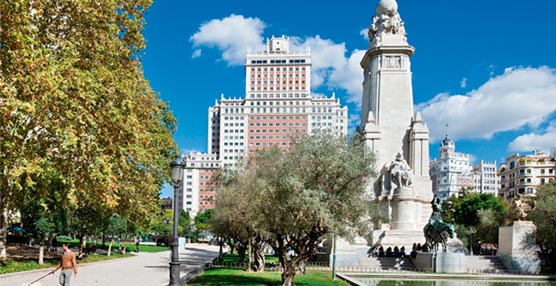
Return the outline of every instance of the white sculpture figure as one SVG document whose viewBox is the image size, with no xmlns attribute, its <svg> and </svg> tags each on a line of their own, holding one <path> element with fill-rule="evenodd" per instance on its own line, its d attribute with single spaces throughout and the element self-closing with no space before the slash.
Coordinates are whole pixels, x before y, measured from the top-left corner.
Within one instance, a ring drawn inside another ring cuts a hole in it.
<svg viewBox="0 0 556 286">
<path fill-rule="evenodd" d="M 395 160 L 391 163 L 389 168 L 390 178 L 391 182 L 395 184 L 398 187 L 410 187 L 413 181 L 411 169 L 400 153 L 398 153 Z"/>
<path fill-rule="evenodd" d="M 381 0 L 377 6 L 376 11 L 376 16 L 373 17 L 373 23 L 370 25 L 368 35 L 371 42 L 376 38 L 380 38 L 381 34 L 399 34 L 405 36 L 406 34 L 403 22 L 397 10 L 398 6 L 395 0 Z"/>
</svg>

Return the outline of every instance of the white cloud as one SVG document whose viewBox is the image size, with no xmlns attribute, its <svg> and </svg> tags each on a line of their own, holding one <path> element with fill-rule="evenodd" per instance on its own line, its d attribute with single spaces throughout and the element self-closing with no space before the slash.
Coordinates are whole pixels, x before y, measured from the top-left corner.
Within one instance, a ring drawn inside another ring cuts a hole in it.
<svg viewBox="0 0 556 286">
<path fill-rule="evenodd" d="M 490 139 L 496 132 L 513 131 L 526 127 L 535 128 L 547 120 L 547 116 L 556 110 L 556 70 L 548 67 L 532 68 L 507 68 L 503 74 L 491 79 L 476 90 L 464 95 L 439 94 L 430 101 L 420 104 L 416 108 L 420 110 L 431 131 L 431 142 L 442 139 L 446 122 L 450 125 L 449 136 L 453 139 Z"/>
<path fill-rule="evenodd" d="M 535 150 L 541 150 L 547 152 L 555 148 L 556 146 L 556 121 L 552 121 L 546 129 L 542 134 L 534 133 L 525 134 L 517 137 L 508 145 L 508 151 L 515 152 L 527 152 Z"/>
<path fill-rule="evenodd" d="M 246 18 L 241 15 L 235 15 L 233 14 L 223 19 L 214 19 L 201 25 L 198 32 L 191 36 L 189 40 L 195 48 L 208 47 L 217 47 L 222 53 L 222 59 L 230 65 L 240 65 L 244 64 L 246 51 L 250 48 L 254 51 L 264 50 L 262 34 L 266 24 L 257 18 Z M 195 51 L 193 57 L 197 52 Z"/>
<path fill-rule="evenodd" d="M 193 52 L 192 57 L 193 58 L 197 58 L 201 56 L 202 51 L 201 49 L 197 49 Z"/>
<path fill-rule="evenodd" d="M 461 80 L 460 85 L 461 88 L 465 88 L 467 84 L 467 78 L 465 77 Z"/>
<path fill-rule="evenodd" d="M 364 28 L 366 29 L 363 29 L 360 31 L 360 35 L 367 40 L 369 40 L 369 36 L 368 31 L 369 33 L 369 28 Z"/>
<path fill-rule="evenodd" d="M 324 86 L 330 90 L 343 89 L 348 93 L 348 101 L 360 105 L 362 89 L 363 73 L 359 63 L 365 51 L 356 50 L 352 52 L 350 56 L 346 58 L 346 50 L 345 43 L 336 43 L 329 39 L 324 39 L 317 35 L 303 38 L 290 36 L 290 49 L 294 51 L 305 51 L 308 46 L 311 50 L 312 62 L 311 89 L 316 90 Z M 246 49 L 250 47 L 252 51 L 264 51 L 266 47 L 262 34 L 266 24 L 257 18 L 246 18 L 240 15 L 232 15 L 222 19 L 214 19 L 201 25 L 198 32 L 189 38 L 196 50 L 191 57 L 200 56 L 202 47 L 215 47 L 222 52 L 222 59 L 230 65 L 244 65 Z M 366 29 L 361 32 L 366 37 Z"/>
<path fill-rule="evenodd" d="M 332 72 L 330 76 L 329 83 L 332 86 L 337 86 L 346 90 L 349 97 L 346 99 L 350 102 L 356 103 L 359 108 L 361 104 L 362 90 L 363 74 L 363 70 L 360 65 L 361 60 L 365 54 L 366 50 L 354 50 L 346 61 L 343 65 L 338 67 Z"/>
<path fill-rule="evenodd" d="M 330 89 L 340 88 L 346 90 L 348 94 L 347 101 L 356 103 L 360 105 L 362 89 L 363 72 L 359 64 L 361 59 L 366 51 L 354 50 L 348 58 L 346 58 L 346 52 L 345 43 L 335 43 L 329 39 L 322 39 L 319 35 L 302 39 L 295 37 L 291 39 L 291 44 L 293 49 L 305 49 L 305 47 L 311 47 L 312 65 L 312 73 L 311 82 L 312 88 L 316 89 L 324 85 Z"/>
</svg>

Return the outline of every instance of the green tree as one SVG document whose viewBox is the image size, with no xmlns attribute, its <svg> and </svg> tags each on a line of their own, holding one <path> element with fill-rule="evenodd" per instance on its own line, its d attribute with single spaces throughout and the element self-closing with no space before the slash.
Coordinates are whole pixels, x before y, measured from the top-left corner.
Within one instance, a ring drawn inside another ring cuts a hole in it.
<svg viewBox="0 0 556 286">
<path fill-rule="evenodd" d="M 180 215 L 178 223 L 178 234 L 181 236 L 186 237 L 191 232 L 192 228 L 192 220 L 188 211 L 183 211 L 183 209 L 180 213 Z"/>
<path fill-rule="evenodd" d="M 462 199 L 461 203 L 455 213 L 454 217 L 456 223 L 465 225 L 466 226 L 476 226 L 480 224 L 480 219 L 478 211 L 485 209 L 491 209 L 497 214 L 501 215 L 502 219 L 506 215 L 507 211 L 507 208 L 500 198 L 498 198 L 492 194 L 486 194 L 470 194 Z"/>
<path fill-rule="evenodd" d="M 122 217 L 116 214 L 111 216 L 108 220 L 108 225 L 105 231 L 105 234 L 110 236 L 110 243 L 108 249 L 107 256 L 110 256 L 111 254 L 112 245 L 114 241 L 114 236 L 120 236 L 126 232 L 127 228 L 127 221 Z"/>
<path fill-rule="evenodd" d="M 157 218 L 152 224 L 150 230 L 151 228 L 151 231 L 158 235 L 164 235 L 171 234 L 172 230 L 173 218 L 173 212 L 171 209 L 167 209 L 165 210 L 164 210 L 162 215 Z"/>
<path fill-rule="evenodd" d="M 545 248 L 556 249 L 556 236 L 554 235 L 556 232 L 556 182 L 552 182 L 538 188 L 537 191 L 536 205 L 534 209 L 527 217 L 527 219 L 531 219 L 535 224 L 537 228 L 536 235 L 537 242 Z"/>
<path fill-rule="evenodd" d="M 214 210 L 212 209 L 206 209 L 205 211 L 196 215 L 194 219 L 195 232 L 195 236 L 198 238 L 200 233 L 203 232 L 210 231 L 210 226 L 209 224 L 213 214 Z"/>
<path fill-rule="evenodd" d="M 44 217 L 43 217 L 36 221 L 36 228 L 38 232 L 40 241 L 39 246 L 39 253 L 38 264 L 43 264 L 44 262 L 44 247 L 45 237 L 46 233 L 52 232 L 54 228 L 54 224 Z"/>
<path fill-rule="evenodd" d="M 256 219 L 259 213 L 252 206 L 257 204 L 258 194 L 255 190 L 259 189 L 258 183 L 261 182 L 256 176 L 256 172 L 255 168 L 248 168 L 248 169 L 238 172 L 225 169 L 215 176 L 218 186 L 218 198 L 213 216 L 211 220 L 211 230 L 217 235 L 227 241 L 229 245 L 236 249 L 238 254 L 240 263 L 244 262 L 247 254 L 246 270 L 249 271 L 252 269 L 256 272 L 264 271 L 265 259 L 263 253 L 264 239 L 264 234 L 256 228 Z"/>
<path fill-rule="evenodd" d="M 166 103 L 162 102 L 144 77 L 139 58 L 145 43 L 141 33 L 144 23 L 143 14 L 150 5 L 152 0 L 69 1 L 59 0 L 0 1 L 0 257 L 5 257 L 5 250 L 8 208 L 16 208 L 17 203 L 13 199 L 14 193 L 31 191 L 39 199 L 43 194 L 32 190 L 53 178 L 62 183 L 69 204 L 76 210 L 87 208 L 106 217 L 113 213 L 118 213 L 135 224 L 144 226 L 152 221 L 156 213 L 159 189 L 169 174 L 169 161 L 176 157 L 177 150 L 172 135 L 175 129 L 175 121 Z M 91 231 L 83 227 L 80 232 Z"/>
<path fill-rule="evenodd" d="M 476 248 L 479 241 L 485 242 L 498 243 L 498 228 L 503 225 L 507 212 L 507 208 L 506 204 L 502 199 L 490 194 L 481 194 L 465 191 L 461 197 L 451 197 L 449 201 L 443 206 L 446 211 L 443 215 L 443 220 L 456 224 L 456 231 L 457 235 L 462 241 L 468 245 L 473 242 L 473 248 Z M 473 234 L 469 233 L 472 227 L 475 231 Z M 468 240 L 472 235 L 473 241 Z"/>
<path fill-rule="evenodd" d="M 252 219 L 256 230 L 267 235 L 264 240 L 274 249 L 283 269 L 281 277 L 283 286 L 292 286 L 296 274 L 295 267 L 305 262 L 314 252 L 318 244 L 329 234 L 349 235 L 360 226 L 370 223 L 369 211 L 374 208 L 365 187 L 367 180 L 374 176 L 374 160 L 369 154 L 365 154 L 364 146 L 359 140 L 354 140 L 347 144 L 345 138 L 334 137 L 329 134 L 316 134 L 293 139 L 294 144 L 287 152 L 276 148 L 266 150 L 252 158 L 253 162 L 246 165 L 243 172 L 254 172 L 252 184 L 246 192 L 253 192 L 247 197 L 250 203 L 239 206 L 249 208 L 247 219 Z M 247 198 L 236 196 L 238 203 Z"/>
</svg>

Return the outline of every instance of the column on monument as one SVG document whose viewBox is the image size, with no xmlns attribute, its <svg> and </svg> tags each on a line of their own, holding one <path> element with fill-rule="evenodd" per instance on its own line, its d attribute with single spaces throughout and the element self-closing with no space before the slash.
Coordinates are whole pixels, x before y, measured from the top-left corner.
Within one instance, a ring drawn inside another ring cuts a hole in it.
<svg viewBox="0 0 556 286">
<path fill-rule="evenodd" d="M 423 123 L 420 112 L 417 112 L 413 121 L 412 121 L 410 133 L 410 150 L 409 163 L 414 172 L 415 177 L 429 177 L 429 131 L 426 125 Z"/>
</svg>

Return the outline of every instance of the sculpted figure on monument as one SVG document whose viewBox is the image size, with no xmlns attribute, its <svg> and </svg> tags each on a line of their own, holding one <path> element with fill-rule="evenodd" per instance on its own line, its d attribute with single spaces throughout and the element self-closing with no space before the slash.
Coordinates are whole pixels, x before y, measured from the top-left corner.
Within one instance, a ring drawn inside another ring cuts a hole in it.
<svg viewBox="0 0 556 286">
<path fill-rule="evenodd" d="M 413 182 L 413 175 L 410 167 L 407 163 L 402 157 L 401 153 L 398 153 L 395 160 L 391 162 L 388 171 L 390 175 L 390 179 L 392 183 L 393 183 L 398 187 L 410 187 Z"/>
<path fill-rule="evenodd" d="M 525 198 L 518 194 L 518 198 L 513 200 L 508 210 L 508 214 L 509 218 L 513 221 L 518 220 L 524 220 L 528 213 L 534 209 L 536 204 L 535 200 L 532 198 Z"/>
<path fill-rule="evenodd" d="M 400 34 L 405 36 L 406 34 L 403 22 L 397 10 L 397 4 L 395 0 L 381 0 L 377 6 L 376 12 L 376 16 L 373 17 L 373 23 L 370 25 L 368 35 L 371 42 L 382 34 Z"/>
</svg>

